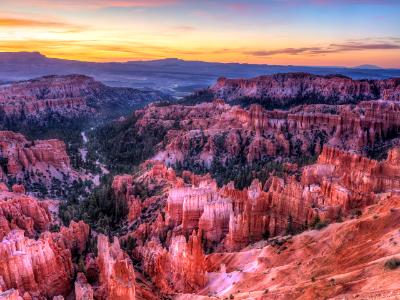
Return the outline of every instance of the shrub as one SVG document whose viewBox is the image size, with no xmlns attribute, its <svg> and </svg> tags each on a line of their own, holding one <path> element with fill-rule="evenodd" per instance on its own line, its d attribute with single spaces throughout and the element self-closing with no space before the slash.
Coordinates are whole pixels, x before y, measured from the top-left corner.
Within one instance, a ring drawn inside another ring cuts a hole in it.
<svg viewBox="0 0 400 300">
<path fill-rule="evenodd" d="M 311 225 L 311 228 L 318 230 L 319 230 L 327 226 L 328 224 L 328 222 L 326 221 L 321 221 L 320 217 L 319 216 L 318 214 L 314 219 L 310 225 Z"/>
<path fill-rule="evenodd" d="M 399 266 L 400 268 L 400 259 L 395 257 L 390 259 L 385 262 L 385 268 L 390 270 L 394 270 L 398 268 Z"/>
<path fill-rule="evenodd" d="M 57 224 L 51 224 L 49 230 L 51 232 L 59 232 L 60 230 L 60 226 Z"/>
</svg>

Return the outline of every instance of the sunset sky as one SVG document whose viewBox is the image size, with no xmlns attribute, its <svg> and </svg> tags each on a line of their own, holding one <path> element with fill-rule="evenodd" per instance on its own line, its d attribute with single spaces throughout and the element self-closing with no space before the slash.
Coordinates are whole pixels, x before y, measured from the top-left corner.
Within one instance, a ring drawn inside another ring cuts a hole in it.
<svg viewBox="0 0 400 300">
<path fill-rule="evenodd" d="M 400 67 L 400 0 L 257 0 L 251 1 L 199 0 L 0 0 L 0 51 L 38 51 L 50 57 L 95 61 L 119 61 L 156 59 L 174 57 L 189 60 L 276 64 L 354 66 L 362 64 L 374 64 L 386 67 Z"/>
</svg>

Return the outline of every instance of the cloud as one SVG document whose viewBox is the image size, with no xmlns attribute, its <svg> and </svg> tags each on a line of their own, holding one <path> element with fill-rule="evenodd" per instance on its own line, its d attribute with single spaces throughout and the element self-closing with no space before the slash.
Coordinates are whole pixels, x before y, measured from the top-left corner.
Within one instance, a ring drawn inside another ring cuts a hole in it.
<svg viewBox="0 0 400 300">
<path fill-rule="evenodd" d="M 0 28 L 27 28 L 31 29 L 36 28 L 47 28 L 51 30 L 56 33 L 76 33 L 84 31 L 88 27 L 75 24 L 73 24 L 61 21 L 51 20 L 46 21 L 42 20 L 28 18 L 12 17 L 4 17 L 0 16 Z"/>
<path fill-rule="evenodd" d="M 394 42 L 384 42 L 366 43 L 358 42 L 336 43 L 331 44 L 325 47 L 310 47 L 290 48 L 286 48 L 271 50 L 262 50 L 248 51 L 244 54 L 255 56 L 269 56 L 286 54 L 289 55 L 297 55 L 301 54 L 310 55 L 314 55 L 336 53 L 354 51 L 377 50 L 383 50 L 400 49 L 400 43 L 398 43 Z"/>
<path fill-rule="evenodd" d="M 300 48 L 286 48 L 274 50 L 264 50 L 250 51 L 245 53 L 251 55 L 256 56 L 269 56 L 283 54 L 296 55 L 304 53 L 311 53 L 322 50 L 320 49 L 322 48 L 314 47 L 304 47 Z"/>
<path fill-rule="evenodd" d="M 195 27 L 187 25 L 181 25 L 179 26 L 175 26 L 172 28 L 174 31 L 181 32 L 190 32 L 195 30 Z"/>
<path fill-rule="evenodd" d="M 232 3 L 227 4 L 227 8 L 228 8 L 235 11 L 240 12 L 247 11 L 253 7 L 254 6 L 250 3 L 236 2 Z"/>
<path fill-rule="evenodd" d="M 42 21 L 33 19 L 15 18 L 4 17 L 0 17 L 0 27 L 68 27 L 71 25 L 63 22 L 53 21 Z"/>
</svg>

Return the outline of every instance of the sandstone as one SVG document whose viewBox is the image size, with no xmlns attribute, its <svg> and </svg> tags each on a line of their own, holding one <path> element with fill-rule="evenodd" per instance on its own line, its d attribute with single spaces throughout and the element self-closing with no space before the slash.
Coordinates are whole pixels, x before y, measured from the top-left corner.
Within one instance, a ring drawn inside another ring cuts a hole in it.
<svg viewBox="0 0 400 300">
<path fill-rule="evenodd" d="M 70 159 L 67 153 L 65 143 L 59 140 L 44 140 L 28 141 L 23 135 L 9 131 L 0 131 L 0 155 L 2 159 L 0 166 L 0 178 L 4 181 L 14 180 L 22 184 L 15 184 L 12 188 L 13 192 L 25 193 L 25 187 L 38 182 L 48 188 L 52 185 L 54 178 L 66 184 L 70 184 L 75 180 L 79 178 L 79 174 L 73 170 L 70 163 Z"/>
<path fill-rule="evenodd" d="M 98 262 L 100 273 L 100 284 L 104 287 L 105 293 L 105 299 L 126 300 L 135 300 L 135 274 L 131 259 L 128 256 L 120 247 L 118 239 L 115 236 L 113 243 L 110 244 L 107 237 L 103 235 L 99 235 L 98 240 Z"/>
<path fill-rule="evenodd" d="M 400 197 L 392 196 L 382 200 L 378 205 L 372 205 L 364 209 L 360 218 L 347 220 L 341 223 L 333 224 L 319 231 L 308 231 L 289 238 L 282 239 L 277 243 L 255 245 L 239 252 L 229 253 L 212 253 L 205 258 L 210 281 L 201 291 L 202 295 L 212 294 L 223 299 L 232 295 L 235 299 L 263 299 L 276 298 L 317 299 L 321 298 L 334 299 L 351 299 L 355 298 L 368 299 L 396 298 L 400 292 L 397 282 L 399 277 L 398 271 L 388 271 L 385 267 L 385 262 L 394 257 L 398 257 L 400 251 L 398 230 Z"/>
<path fill-rule="evenodd" d="M 382 143 L 389 143 L 400 130 L 400 102 L 375 100 L 360 102 L 356 105 L 319 104 L 298 106 L 287 110 L 267 110 L 258 105 L 252 105 L 247 109 L 226 105 L 215 107 L 214 103 L 204 103 L 193 106 L 175 105 L 160 107 L 152 106 L 136 112 L 138 120 L 134 128 L 139 132 L 145 132 L 146 128 L 155 124 L 168 131 L 165 138 L 165 145 L 155 156 L 152 160 L 161 161 L 168 165 L 199 165 L 209 169 L 215 160 L 222 164 L 230 160 L 241 159 L 243 155 L 248 162 L 252 162 L 271 158 L 298 158 L 302 156 L 318 155 L 321 151 L 324 144 L 345 150 L 353 150 L 359 152 L 365 151 L 366 147 L 373 147 Z M 172 127 L 176 119 L 181 120 L 179 130 Z M 197 150 L 192 152 L 194 144 Z"/>
<path fill-rule="evenodd" d="M 144 265 L 144 271 L 153 278 L 153 283 L 165 293 L 180 292 L 192 292 L 197 290 L 206 284 L 205 262 L 205 257 L 202 248 L 200 235 L 193 232 L 188 241 L 181 235 L 173 237 L 170 244 L 169 250 L 163 248 L 158 240 L 154 239 L 150 241 L 141 249 Z"/>
<path fill-rule="evenodd" d="M 86 278 L 84 274 L 82 273 L 78 273 L 75 282 L 75 299 L 78 300 L 93 300 L 93 291 L 92 287 L 88 283 Z"/>
<path fill-rule="evenodd" d="M 28 237 L 33 237 L 36 233 L 48 230 L 51 220 L 51 216 L 48 210 L 46 203 L 42 202 L 35 198 L 30 196 L 22 195 L 18 193 L 4 192 L 0 192 L 0 240 L 13 229 L 22 229 Z"/>
<path fill-rule="evenodd" d="M 315 225 L 318 220 L 322 222 L 333 222 L 348 215 L 351 211 L 376 203 L 378 199 L 377 195 L 383 193 L 396 193 L 400 191 L 400 169 L 397 164 L 392 163 L 397 161 L 399 151 L 396 147 L 389 151 L 388 160 L 380 162 L 366 158 L 360 155 L 335 148 L 324 146 L 317 163 L 304 168 L 300 182 L 294 176 L 283 179 L 271 177 L 262 188 L 260 181 L 255 180 L 250 187 L 242 191 L 235 189 L 232 184 L 223 187 L 219 189 L 209 183 L 201 183 L 197 186 L 188 186 L 170 189 L 167 201 L 166 214 L 166 224 L 173 227 L 176 233 L 187 233 L 194 229 L 199 229 L 202 234 L 203 245 L 209 250 L 221 249 L 219 243 L 223 240 L 226 248 L 231 251 L 241 249 L 251 243 L 273 236 L 298 232 Z"/>
<path fill-rule="evenodd" d="M 0 292 L 0 299 L 3 300 L 22 300 L 23 298 L 19 296 L 19 294 L 18 290 L 12 289 L 2 292 Z"/>
<path fill-rule="evenodd" d="M 14 193 L 25 194 L 25 187 L 23 185 L 15 184 L 12 186 L 12 190 Z"/>
<path fill-rule="evenodd" d="M 201 241 L 201 237 L 194 232 L 192 234 L 187 242 L 184 236 L 173 237 L 169 251 L 171 257 L 172 267 L 174 271 L 173 280 L 175 289 L 186 291 L 193 291 L 204 286 L 206 284 L 205 269 L 204 261 L 205 257 L 202 248 Z"/>
<path fill-rule="evenodd" d="M 170 99 L 167 95 L 157 92 L 142 91 L 137 89 L 108 87 L 88 76 L 80 75 L 53 76 L 46 76 L 31 80 L 15 82 L 8 85 L 4 85 L 0 87 L 0 109 L 10 118 L 22 122 L 33 119 L 40 123 L 45 121 L 49 113 L 56 113 L 65 118 L 88 117 L 92 115 L 98 115 L 99 111 L 93 106 L 111 106 L 118 107 L 125 104 L 125 107 L 132 107 L 138 104 L 164 99 Z"/>
<path fill-rule="evenodd" d="M 72 254 L 76 245 L 80 245 L 84 246 L 88 237 L 88 226 L 82 222 L 74 223 L 68 228 L 62 228 L 59 233 L 44 232 L 38 240 L 30 239 L 24 236 L 24 231 L 16 229 L 8 233 L 3 239 L 0 244 L 0 278 L 3 278 L 4 286 L 7 289 L 18 289 L 22 296 L 26 293 L 39 295 L 50 298 L 55 296 L 66 295 L 70 292 L 74 271 L 72 260 Z M 80 236 L 75 236 L 71 233 L 78 234 Z"/>
<path fill-rule="evenodd" d="M 309 99 L 313 99 L 322 103 L 334 103 L 338 104 L 363 100 L 381 99 L 399 101 L 398 94 L 400 83 L 398 79 L 378 80 L 353 80 L 350 78 L 339 75 L 320 76 L 304 73 L 287 73 L 264 76 L 250 79 L 232 79 L 220 78 L 210 90 L 216 97 L 228 102 L 233 100 L 247 97 L 248 98 L 263 99 L 267 105 L 283 105 L 295 103 L 300 103 Z"/>
</svg>

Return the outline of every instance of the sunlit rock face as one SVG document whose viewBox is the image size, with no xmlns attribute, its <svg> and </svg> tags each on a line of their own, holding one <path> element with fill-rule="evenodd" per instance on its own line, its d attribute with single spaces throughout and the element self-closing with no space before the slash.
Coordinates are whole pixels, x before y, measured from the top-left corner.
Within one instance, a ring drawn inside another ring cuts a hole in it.
<svg viewBox="0 0 400 300">
<path fill-rule="evenodd" d="M 127 207 L 127 214 L 109 236 L 93 231 L 83 222 L 73 222 L 67 227 L 55 228 L 49 200 L 41 202 L 22 184 L 7 185 L 5 180 L 0 186 L 0 299 L 58 299 L 74 297 L 79 300 L 101 299 L 156 299 L 171 298 L 184 299 L 221 298 L 248 299 L 291 298 L 316 299 L 323 298 L 397 296 L 398 271 L 385 268 L 386 260 L 400 255 L 398 230 L 400 203 L 400 150 L 396 146 L 400 123 L 397 81 L 354 81 L 341 77 L 324 77 L 289 74 L 236 83 L 224 82 L 214 93 L 230 102 L 235 97 L 268 97 L 283 105 L 295 97 L 319 96 L 320 102 L 355 103 L 339 105 L 318 104 L 297 106 L 287 110 L 267 110 L 258 104 L 243 108 L 226 104 L 221 100 L 192 106 L 176 105 L 161 106 L 151 105 L 134 113 L 138 118 L 135 130 L 146 134 L 145 128 L 156 124 L 167 129 L 165 139 L 156 146 L 156 155 L 138 167 L 134 174 L 121 174 L 114 177 L 108 200 Z M 27 170 L 70 170 L 70 163 L 63 143 L 55 140 L 30 142 L 18 133 L 0 132 L 1 155 L 8 159 L 1 163 L 4 178 L 23 176 Z M 233 182 L 219 186 L 210 174 L 197 175 L 183 169 L 196 163 L 203 171 L 212 167 L 216 159 L 222 164 L 239 157 L 243 165 L 267 158 L 282 162 L 282 173 L 254 180 L 246 188 L 238 189 Z M 45 98 L 86 97 L 96 86 L 85 78 L 72 78 L 74 87 L 84 81 L 77 90 L 64 83 L 39 97 Z M 365 157 L 366 149 L 377 145 L 390 148 L 384 161 Z M 307 166 L 294 163 L 287 159 L 318 154 L 317 162 Z M 40 89 L 32 86 L 31 93 L 37 94 Z M 373 97 L 381 100 L 358 102 Z M 97 238 L 97 252 L 94 245 Z"/>
<path fill-rule="evenodd" d="M 218 189 L 214 183 L 203 182 L 198 186 L 173 188 L 169 192 L 166 209 L 166 222 L 176 233 L 187 232 L 194 229 L 201 231 L 204 244 L 211 248 L 221 247 L 219 244 L 223 239 L 227 250 L 238 250 L 253 242 L 272 236 L 287 234 L 306 229 L 316 220 L 334 221 L 347 215 L 350 211 L 376 203 L 381 193 L 396 193 L 400 191 L 400 169 L 397 163 L 399 150 L 395 148 L 389 151 L 387 160 L 379 162 L 357 154 L 325 146 L 316 164 L 305 167 L 299 181 L 293 177 L 282 179 L 275 177 L 270 177 L 263 188 L 258 180 L 253 181 L 252 185 L 244 190 L 236 190 L 232 183 Z"/>
<path fill-rule="evenodd" d="M 13 193 L 8 190 L 5 186 L 0 193 L 0 290 L 4 299 L 30 299 L 35 297 L 39 299 L 60 296 L 66 296 L 71 292 L 75 271 L 72 257 L 81 256 L 86 249 L 90 229 L 88 225 L 83 222 L 71 222 L 68 228 L 63 226 L 56 232 L 49 232 L 50 226 L 56 224 L 48 205 L 53 205 L 54 200 L 40 200 L 32 196 L 25 195 L 23 185 L 13 186 Z"/>
<path fill-rule="evenodd" d="M 76 300 L 93 300 L 93 289 L 90 284 L 88 284 L 87 280 L 84 274 L 82 273 L 78 273 L 75 281 L 74 288 Z"/>
<path fill-rule="evenodd" d="M 318 82 L 310 83 L 326 101 L 319 101 L 326 104 L 302 105 L 285 110 L 267 110 L 258 104 L 243 108 L 226 104 L 221 100 L 191 106 L 179 105 L 158 106 L 152 105 L 136 112 L 135 130 L 144 134 L 149 126 L 160 126 L 168 130 L 164 140 L 157 147 L 157 154 L 146 162 L 137 174 L 115 176 L 113 187 L 116 197 L 129 205 L 128 222 L 130 226 L 120 241 L 134 240 L 134 247 L 127 252 L 140 262 L 139 270 L 148 276 L 161 294 L 181 294 L 182 299 L 190 299 L 196 295 L 229 297 L 233 293 L 237 299 L 245 299 L 252 291 L 247 277 L 255 282 L 255 299 L 268 299 L 265 289 L 274 289 L 274 279 L 263 281 L 269 266 L 268 256 L 273 252 L 273 274 L 280 274 L 277 295 L 287 295 L 284 284 L 288 285 L 292 275 L 284 273 L 279 267 L 286 268 L 289 254 L 280 260 L 279 255 L 289 247 L 293 240 L 314 237 L 313 228 L 319 229 L 335 222 L 343 222 L 343 235 L 355 231 L 351 224 L 369 209 L 396 197 L 400 190 L 398 136 L 400 125 L 400 103 L 396 102 L 397 81 L 378 82 L 354 81 L 339 77 L 314 79 Z M 239 157 L 244 164 L 270 158 L 283 163 L 283 175 L 269 174 L 266 181 L 255 180 L 245 189 L 236 188 L 233 182 L 219 187 L 210 175 L 198 176 L 182 170 L 187 166 L 201 166 L 203 171 L 211 168 L 217 159 L 222 164 Z M 325 247 L 312 238 L 312 244 L 290 249 L 290 256 L 308 261 L 309 257 Z M 312 299 L 316 297 L 315 289 L 309 287 L 315 269 L 322 273 L 325 269 L 322 257 L 318 265 L 308 262 L 309 266 L 303 268 L 310 277 L 305 285 L 299 283 L 299 290 L 306 289 Z M 366 157 L 367 148 L 382 147 L 390 148 L 386 159 L 379 161 Z M 318 157 L 316 163 L 304 167 L 291 162 L 290 158 L 306 157 L 312 155 Z M 297 83 L 293 81 L 293 94 L 283 95 L 270 91 L 285 104 L 286 98 L 294 96 Z M 139 191 L 144 188 L 151 192 L 148 197 L 142 197 Z M 266 246 L 268 253 L 259 260 L 260 249 Z M 339 239 L 329 225 L 329 238 Z M 343 254 L 330 253 L 332 262 Z M 380 277 L 382 273 L 375 267 L 373 271 Z M 349 262 L 349 266 L 359 267 L 358 263 Z M 319 90 L 319 85 L 330 85 L 325 89 Z M 259 277 L 250 277 L 254 269 Z M 339 251 L 340 245 L 329 245 Z M 178 167 L 176 172 L 167 166 Z M 327 295 L 334 295 L 328 287 Z M 345 251 L 350 251 L 350 240 Z"/>
<path fill-rule="evenodd" d="M 266 105 L 284 105 L 300 103 L 317 103 L 340 104 L 348 102 L 357 102 L 363 100 L 383 99 L 386 100 L 399 101 L 400 79 L 374 80 L 354 80 L 350 78 L 339 75 L 321 76 L 304 73 L 288 73 L 286 74 L 278 74 L 248 79 L 231 79 L 221 78 L 211 87 L 210 91 L 214 93 L 215 97 L 220 98 L 228 102 L 239 99 L 246 98 L 262 99 Z"/>
<path fill-rule="evenodd" d="M 144 272 L 151 276 L 155 285 L 165 293 L 186 293 L 193 292 L 205 286 L 207 282 L 205 268 L 205 256 L 202 248 L 200 235 L 193 232 L 187 240 L 184 235 L 179 235 L 172 238 L 169 249 L 163 248 L 158 240 L 149 241 L 141 250 L 143 258 Z"/>
<path fill-rule="evenodd" d="M 398 270 L 390 270 L 384 265 L 388 261 L 399 256 L 400 252 L 398 228 L 399 227 L 400 199 L 397 195 L 382 198 L 378 204 L 369 206 L 362 210 L 360 217 L 333 224 L 323 229 L 308 231 L 292 237 L 281 238 L 269 243 L 260 243 L 239 252 L 227 253 L 216 253 L 208 255 L 206 260 L 209 277 L 208 284 L 201 290 L 200 294 L 224 298 L 232 296 L 236 299 L 313 299 L 326 298 L 335 299 L 352 298 L 373 299 L 395 298 L 399 295 L 398 277 Z M 177 299 L 190 299 L 183 296 Z"/>
<path fill-rule="evenodd" d="M 15 229 L 20 229 L 24 231 L 26 236 L 32 237 L 41 232 L 48 230 L 51 220 L 51 216 L 46 203 L 40 201 L 34 197 L 12 192 L 2 191 L 0 194 L 0 240 L 10 232 Z"/>
<path fill-rule="evenodd" d="M 247 108 L 232 106 L 215 101 L 211 103 L 204 103 L 193 106 L 173 105 L 160 107 L 152 105 L 135 113 L 138 118 L 135 128 L 139 133 L 149 127 L 157 125 L 167 130 L 164 142 L 153 159 L 162 161 L 169 165 L 180 166 L 200 166 L 204 169 L 208 169 L 217 162 L 223 165 L 230 161 L 239 160 L 249 163 L 267 159 L 296 159 L 300 157 L 307 157 L 319 154 L 325 144 L 346 150 L 352 150 L 365 154 L 368 147 L 372 148 L 386 143 L 399 142 L 396 136 L 400 128 L 400 102 L 380 100 L 360 102 L 355 105 L 330 105 L 324 104 L 302 105 L 286 110 L 267 110 L 260 106 L 255 104 Z"/>
<path fill-rule="evenodd" d="M 388 280 L 393 280 L 393 274 L 386 274 L 384 263 L 362 254 L 352 254 L 353 259 L 332 268 L 324 264 L 324 257 L 331 262 L 346 258 L 355 246 L 360 252 L 365 242 L 375 256 L 390 257 L 398 252 L 396 247 L 389 251 L 382 251 L 373 243 L 367 243 L 372 226 L 378 226 L 380 234 L 373 234 L 373 238 L 382 243 L 391 243 L 396 225 L 395 214 L 398 201 L 400 171 L 398 167 L 400 153 L 398 148 L 391 149 L 386 160 L 376 161 L 351 151 L 325 146 L 315 164 L 303 167 L 300 176 L 288 176 L 281 178 L 272 175 L 263 186 L 257 179 L 244 190 L 235 189 L 233 182 L 219 188 L 211 178 L 201 177 L 187 181 L 195 175 L 185 174 L 186 179 L 157 172 L 147 167 L 145 172 L 140 172 L 140 183 L 154 188 L 155 182 L 164 182 L 164 195 L 166 202 L 162 212 L 154 220 L 148 219 L 125 236 L 134 237 L 137 245 L 130 254 L 141 262 L 140 271 L 149 276 L 156 289 L 163 294 L 174 294 L 184 298 L 210 294 L 227 297 L 233 294 L 240 299 L 246 299 L 249 295 L 263 299 L 266 288 L 271 290 L 271 295 L 285 295 L 290 292 L 285 286 L 291 286 L 296 291 L 306 290 L 312 299 L 316 297 L 317 289 L 312 287 L 314 280 L 326 295 L 341 295 L 344 291 L 325 284 L 333 276 L 337 285 L 341 273 L 354 268 L 360 270 L 371 264 L 371 276 L 383 279 L 381 286 L 385 293 L 389 291 Z M 116 178 L 114 189 L 123 191 L 122 195 L 126 195 L 128 190 L 133 191 L 138 181 L 137 176 Z M 369 281 L 361 272 L 341 279 L 345 286 L 355 278 L 363 278 Z M 360 292 L 368 294 L 373 291 L 368 287 L 361 291 L 355 285 L 348 295 Z M 309 231 L 321 224 L 329 225 L 320 231 Z M 149 163 L 159 170 L 165 169 L 158 163 Z M 295 276 L 299 284 L 294 287 L 290 279 Z M 287 268 L 298 275 L 291 275 L 283 271 Z M 310 261 L 317 256 L 318 263 Z M 271 276 L 266 270 L 271 269 Z M 357 245 L 351 246 L 353 240 Z M 323 276 L 327 272 L 329 278 Z"/>
<path fill-rule="evenodd" d="M 135 300 L 135 274 L 131 259 L 128 256 L 120 247 L 118 239 L 115 236 L 113 243 L 110 244 L 107 237 L 103 235 L 99 235 L 98 240 L 98 262 L 100 273 L 100 283 L 103 289 L 103 295 L 104 299 L 129 300 Z"/>
<path fill-rule="evenodd" d="M 81 175 L 71 167 L 70 160 L 66 150 L 66 146 L 64 142 L 59 140 L 41 140 L 29 141 L 21 134 L 10 131 L 0 131 L 0 156 L 1 160 L 0 171 L 0 178 L 2 182 L 14 181 L 23 182 L 27 187 L 32 185 L 39 184 L 48 189 L 51 187 L 54 181 L 67 185 L 78 179 Z M 16 189 L 23 193 L 20 186 L 16 185 L 13 189 Z"/>
<path fill-rule="evenodd" d="M 6 290 L 14 289 L 19 291 L 20 295 L 28 295 L 35 296 L 50 297 L 61 295 L 67 296 L 72 288 L 72 282 L 74 275 L 74 270 L 72 260 L 72 252 L 81 253 L 86 247 L 86 243 L 89 233 L 89 226 L 82 222 L 76 223 L 72 222 L 69 228 L 63 227 L 59 233 L 55 233 L 45 232 L 36 240 L 25 237 L 23 230 L 16 229 L 8 233 L 2 240 L 0 244 L 0 276 L 4 285 L 3 289 Z"/>
</svg>

